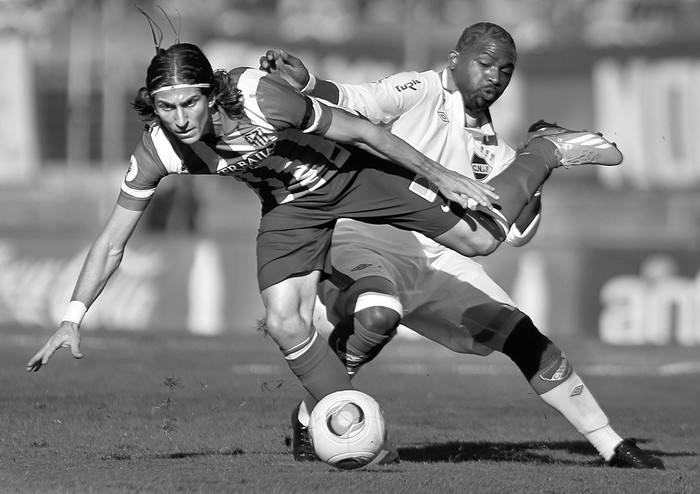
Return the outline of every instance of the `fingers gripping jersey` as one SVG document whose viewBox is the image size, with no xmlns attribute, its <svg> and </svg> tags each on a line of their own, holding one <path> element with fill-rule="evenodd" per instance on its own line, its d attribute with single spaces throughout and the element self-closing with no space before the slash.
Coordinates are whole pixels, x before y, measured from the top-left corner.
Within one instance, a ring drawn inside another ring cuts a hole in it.
<svg viewBox="0 0 700 494">
<path fill-rule="evenodd" d="M 330 124 L 330 109 L 296 91 L 280 78 L 255 69 L 240 68 L 230 71 L 229 75 L 243 95 L 245 117 L 238 119 L 232 119 L 216 108 L 213 113 L 214 134 L 205 136 L 199 141 L 191 145 L 183 144 L 157 121 L 147 126 L 130 160 L 130 165 L 123 182 L 118 203 L 127 209 L 141 210 L 145 207 L 161 179 L 168 174 L 208 174 L 233 177 L 244 182 L 258 193 L 265 211 L 279 204 L 291 201 L 321 186 L 331 179 L 349 156 L 349 152 L 332 141 L 322 137 Z"/>
</svg>

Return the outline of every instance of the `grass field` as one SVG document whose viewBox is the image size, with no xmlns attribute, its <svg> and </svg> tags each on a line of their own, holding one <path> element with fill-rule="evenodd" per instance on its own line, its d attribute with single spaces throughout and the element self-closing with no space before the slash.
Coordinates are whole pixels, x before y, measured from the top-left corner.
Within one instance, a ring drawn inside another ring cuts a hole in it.
<svg viewBox="0 0 700 494">
<path fill-rule="evenodd" d="M 84 360 L 74 361 L 65 350 L 37 374 L 24 373 L 24 365 L 49 335 L 49 331 L 0 329 L 0 493 L 104 493 L 123 492 L 172 493 L 176 492 L 343 493 L 541 492 L 700 493 L 700 351 L 696 348 L 615 348 L 584 340 L 557 340 L 608 414 L 615 429 L 624 436 L 637 438 L 642 446 L 664 459 L 666 471 L 633 471 L 604 467 L 593 449 L 556 413 L 536 397 L 512 364 L 501 355 L 482 357 L 454 355 L 431 343 L 397 340 L 356 378 L 356 386 L 379 399 L 387 417 L 392 438 L 403 460 L 397 465 L 345 472 L 317 463 L 295 463 L 291 457 L 289 415 L 303 391 L 284 363 L 274 343 L 255 334 L 202 338 L 179 333 L 130 334 L 121 332 L 83 333 Z"/>
</svg>

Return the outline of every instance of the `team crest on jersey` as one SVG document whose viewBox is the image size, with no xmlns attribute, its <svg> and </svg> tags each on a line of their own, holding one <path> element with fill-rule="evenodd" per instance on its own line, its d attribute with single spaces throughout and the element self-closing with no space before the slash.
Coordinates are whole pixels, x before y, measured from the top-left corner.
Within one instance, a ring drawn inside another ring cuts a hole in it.
<svg viewBox="0 0 700 494">
<path fill-rule="evenodd" d="M 134 155 L 131 155 L 129 165 L 129 167 L 126 174 L 125 181 L 128 182 L 133 181 L 136 176 L 138 172 L 138 168 L 137 161 Z"/>
<path fill-rule="evenodd" d="M 243 138 L 250 144 L 257 147 L 262 147 L 267 146 L 270 142 L 270 136 L 266 135 L 260 127 L 256 127 L 251 131 L 243 135 Z"/>
<path fill-rule="evenodd" d="M 475 179 L 479 180 L 483 180 L 490 174 L 492 170 L 492 166 L 488 164 L 484 158 L 480 156 L 475 153 L 472 157 L 471 164 Z"/>
</svg>

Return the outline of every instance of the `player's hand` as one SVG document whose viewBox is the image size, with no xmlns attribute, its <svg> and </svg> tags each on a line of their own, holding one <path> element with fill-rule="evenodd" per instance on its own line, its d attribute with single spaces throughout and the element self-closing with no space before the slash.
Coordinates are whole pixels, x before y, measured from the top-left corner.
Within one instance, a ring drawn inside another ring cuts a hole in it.
<svg viewBox="0 0 700 494">
<path fill-rule="evenodd" d="M 64 321 L 56 332 L 42 348 L 42 349 L 29 360 L 26 367 L 26 372 L 37 372 L 42 366 L 47 364 L 49 360 L 58 349 L 63 347 L 69 348 L 73 357 L 77 359 L 83 358 L 83 354 L 80 351 L 80 335 L 78 325 L 74 323 Z"/>
<path fill-rule="evenodd" d="M 489 209 L 493 208 L 491 200 L 496 200 L 500 198 L 491 185 L 465 176 L 453 171 L 444 168 L 441 173 L 431 180 L 448 200 L 457 203 L 463 208 L 473 210 L 480 205 Z"/>
<path fill-rule="evenodd" d="M 260 69 L 272 74 L 280 76 L 296 89 L 301 90 L 308 84 L 310 76 L 309 72 L 300 59 L 290 54 L 283 50 L 276 51 L 272 50 L 268 50 L 264 56 L 260 58 Z"/>
</svg>

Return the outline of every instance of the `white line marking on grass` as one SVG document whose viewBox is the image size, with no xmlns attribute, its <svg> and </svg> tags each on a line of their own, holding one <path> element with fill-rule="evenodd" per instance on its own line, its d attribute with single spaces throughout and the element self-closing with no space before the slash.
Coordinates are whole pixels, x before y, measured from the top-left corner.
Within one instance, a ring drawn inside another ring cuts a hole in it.
<svg viewBox="0 0 700 494">
<path fill-rule="evenodd" d="M 231 371 L 236 374 L 249 375 L 272 375 L 290 372 L 288 366 L 253 363 L 254 364 L 236 365 L 230 367 Z"/>
<path fill-rule="evenodd" d="M 659 368 L 659 374 L 665 376 L 669 376 L 685 374 L 691 374 L 700 373 L 700 362 L 678 362 L 676 363 L 668 364 L 664 365 Z"/>
<path fill-rule="evenodd" d="M 448 364 L 412 362 L 381 363 L 381 358 L 370 365 L 381 372 L 399 375 L 426 375 L 439 372 L 448 372 L 460 375 L 510 375 L 517 371 L 514 365 L 504 359 L 495 363 Z M 691 360 L 649 365 L 604 364 L 576 365 L 577 370 L 581 375 L 600 376 L 628 376 L 633 377 L 654 376 L 667 377 L 700 374 L 700 362 Z M 233 373 L 243 375 L 268 375 L 285 374 L 290 371 L 286 365 L 254 362 L 253 363 L 233 365 L 229 368 Z M 38 348 L 47 340 L 45 335 L 0 334 L 0 344 L 4 347 Z M 91 338 L 87 347 L 98 349 L 126 349 L 133 348 L 135 342 L 122 338 L 102 336 L 98 338 Z M 185 342 L 177 342 L 178 346 L 190 345 L 201 350 L 218 348 L 221 342 L 205 339 L 195 339 Z M 412 360 L 420 357 L 412 355 L 404 358 Z"/>
</svg>

